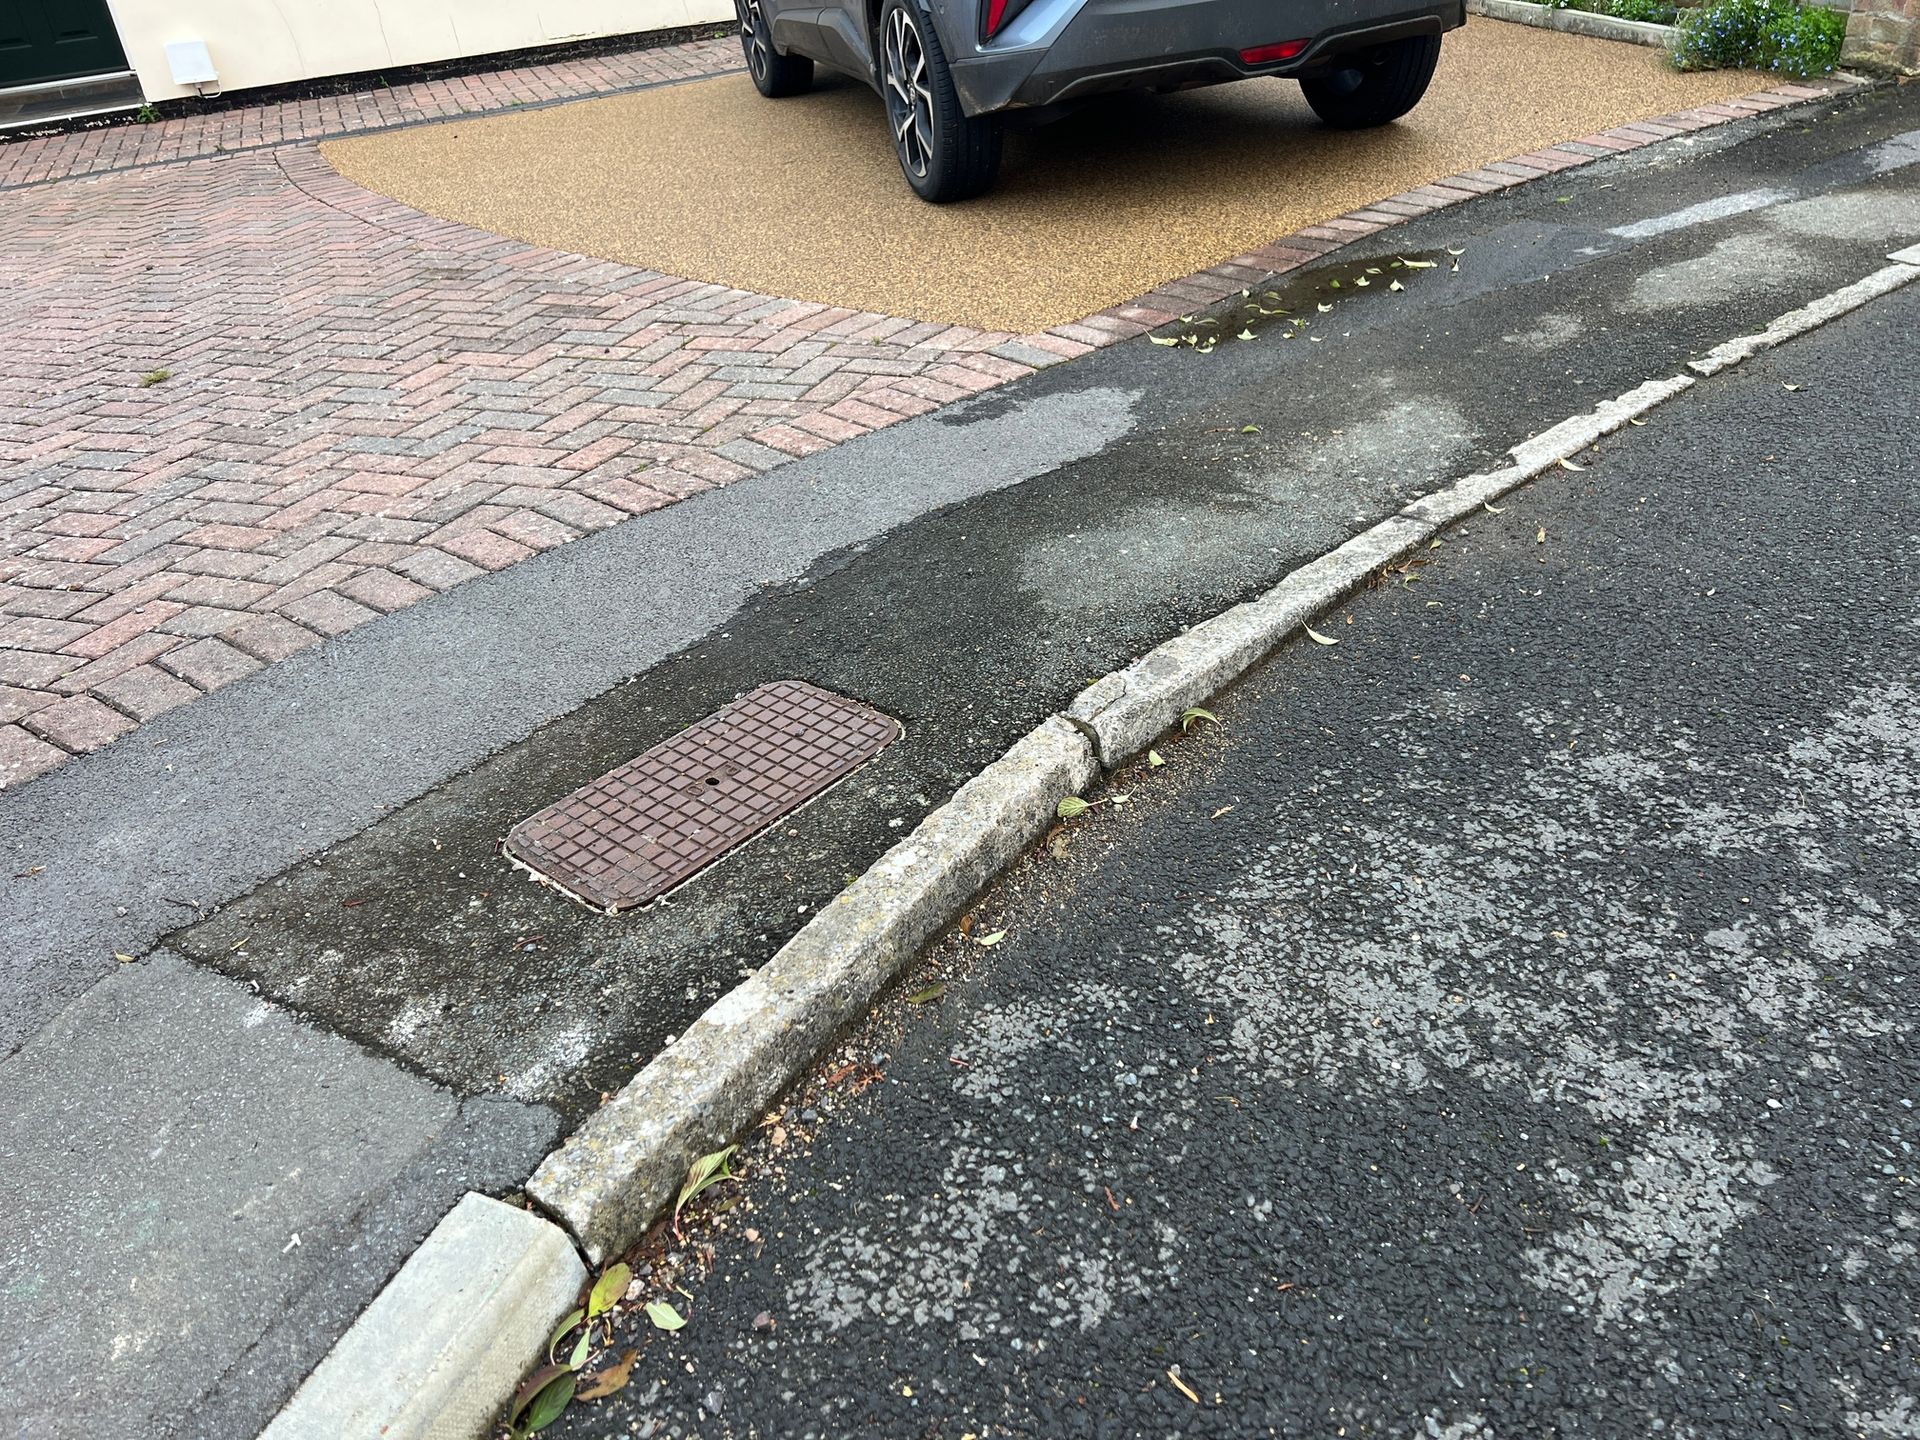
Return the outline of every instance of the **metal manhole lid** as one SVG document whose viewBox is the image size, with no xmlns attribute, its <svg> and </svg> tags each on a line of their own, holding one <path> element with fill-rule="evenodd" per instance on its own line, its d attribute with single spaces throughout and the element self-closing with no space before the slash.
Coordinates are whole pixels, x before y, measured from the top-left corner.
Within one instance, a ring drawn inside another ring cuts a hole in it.
<svg viewBox="0 0 1920 1440">
<path fill-rule="evenodd" d="M 608 913 L 628 909 L 656 899 L 860 767 L 902 734 L 900 722 L 857 702 L 802 682 L 787 680 L 761 686 L 511 828 L 503 847 L 510 858 L 575 897 Z"/>
</svg>

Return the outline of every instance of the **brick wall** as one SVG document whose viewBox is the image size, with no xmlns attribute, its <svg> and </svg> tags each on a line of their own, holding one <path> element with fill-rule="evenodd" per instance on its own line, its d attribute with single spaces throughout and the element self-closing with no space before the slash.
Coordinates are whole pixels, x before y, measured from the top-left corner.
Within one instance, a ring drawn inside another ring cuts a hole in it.
<svg viewBox="0 0 1920 1440">
<path fill-rule="evenodd" d="M 1920 0 L 1854 0 L 1849 19 L 1843 63 L 1878 68 L 1892 68 L 1911 73 L 1920 70 Z"/>
</svg>

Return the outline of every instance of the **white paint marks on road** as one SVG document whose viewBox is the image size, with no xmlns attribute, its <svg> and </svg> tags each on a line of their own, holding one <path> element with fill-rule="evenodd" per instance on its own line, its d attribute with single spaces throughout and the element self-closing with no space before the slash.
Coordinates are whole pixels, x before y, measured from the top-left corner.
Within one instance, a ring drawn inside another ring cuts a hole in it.
<svg viewBox="0 0 1920 1440">
<path fill-rule="evenodd" d="M 1780 189 L 1762 188 L 1727 195 L 1626 225 L 1611 228 L 1607 233 L 1620 238 L 1636 240 L 1649 238 L 1769 207 L 1794 198 L 1794 192 Z"/>
</svg>

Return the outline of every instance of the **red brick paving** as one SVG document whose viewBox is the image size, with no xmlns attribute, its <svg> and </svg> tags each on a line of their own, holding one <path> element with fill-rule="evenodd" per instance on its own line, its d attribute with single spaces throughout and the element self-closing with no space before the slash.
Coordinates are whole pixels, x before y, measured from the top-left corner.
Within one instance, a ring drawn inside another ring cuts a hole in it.
<svg viewBox="0 0 1920 1440">
<path fill-rule="evenodd" d="M 0 145 L 0 174 L 42 181 L 0 193 L 0 324 L 9 341 L 0 351 L 0 788 L 29 779 L 203 693 L 472 578 L 642 513 L 1116 342 L 1419 214 L 1630 148 L 1807 97 L 1780 91 L 1616 129 L 1391 196 L 1046 335 L 1016 337 L 779 299 L 529 246 L 425 216 L 339 178 L 307 137 L 530 99 L 548 99 L 734 67 L 731 39 L 146 127 Z"/>
</svg>

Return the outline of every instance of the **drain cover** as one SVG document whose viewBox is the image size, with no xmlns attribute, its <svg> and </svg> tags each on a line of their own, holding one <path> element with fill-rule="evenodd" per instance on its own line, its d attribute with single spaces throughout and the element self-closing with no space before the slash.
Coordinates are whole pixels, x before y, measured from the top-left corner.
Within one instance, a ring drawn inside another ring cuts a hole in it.
<svg viewBox="0 0 1920 1440">
<path fill-rule="evenodd" d="M 777 681 L 762 686 L 513 827 L 504 844 L 510 858 L 589 905 L 610 912 L 641 906 L 665 893 L 858 768 L 902 734 L 899 722 L 856 702 L 799 681 Z"/>
</svg>

